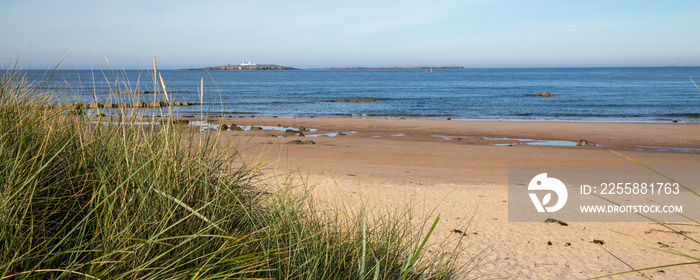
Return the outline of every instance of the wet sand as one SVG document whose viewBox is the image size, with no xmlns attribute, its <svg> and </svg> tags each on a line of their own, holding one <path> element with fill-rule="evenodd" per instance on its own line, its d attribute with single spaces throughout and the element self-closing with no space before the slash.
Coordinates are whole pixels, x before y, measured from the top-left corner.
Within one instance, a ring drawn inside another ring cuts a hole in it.
<svg viewBox="0 0 700 280">
<path fill-rule="evenodd" d="M 555 223 L 508 223 L 507 182 L 509 165 L 629 165 L 634 163 L 610 150 L 616 151 L 648 165 L 700 165 L 700 124 L 646 123 L 597 123 L 514 121 L 466 121 L 395 119 L 316 118 L 294 119 L 272 118 L 224 118 L 225 124 L 313 128 L 303 137 L 280 137 L 283 131 L 221 131 L 220 136 L 223 143 L 236 146 L 247 161 L 261 163 L 263 175 L 272 176 L 288 172 L 314 186 L 314 194 L 321 200 L 333 204 L 342 201 L 351 206 L 362 201 L 384 211 L 410 203 L 425 211 L 439 213 L 441 220 L 431 240 L 431 250 L 445 238 L 463 235 L 461 262 L 478 261 L 478 266 L 471 276 L 498 277 L 512 276 L 521 279 L 585 279 L 630 270 L 630 266 L 635 268 L 652 267 L 691 260 L 655 250 L 675 250 L 699 257 L 700 245 L 653 223 L 584 223 L 570 222 L 566 227 Z M 700 275 L 700 265 L 653 269 L 644 272 L 646 276 L 656 279 L 686 279 Z M 564 146 L 532 145 L 530 140 L 555 140 L 564 142 L 543 142 L 547 144 L 573 145 L 582 138 L 598 146 Z M 678 226 L 699 238 L 700 227 L 689 225 Z M 615 279 L 644 279 L 634 273 L 619 276 Z M 316 144 L 287 144 L 292 140 L 312 141 Z M 347 135 L 308 137 L 321 134 L 332 135 L 340 131 Z M 604 245 L 593 244 L 592 240 L 604 240 Z"/>
</svg>

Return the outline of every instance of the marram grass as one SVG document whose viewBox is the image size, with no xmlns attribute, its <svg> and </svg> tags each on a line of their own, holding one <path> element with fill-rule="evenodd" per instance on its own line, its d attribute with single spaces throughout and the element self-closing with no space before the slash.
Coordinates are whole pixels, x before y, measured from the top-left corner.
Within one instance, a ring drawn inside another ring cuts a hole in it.
<svg viewBox="0 0 700 280">
<path fill-rule="evenodd" d="M 166 122 L 161 126 L 136 125 L 131 119 L 120 120 L 131 124 L 119 125 L 93 120 L 45 105 L 51 102 L 53 93 L 46 89 L 46 79 L 31 81 L 18 70 L 4 70 L 0 79 L 0 279 L 243 279 L 254 278 L 279 279 L 450 279 L 467 277 L 465 266 L 457 265 L 454 250 L 449 254 L 427 254 L 422 247 L 430 235 L 425 226 L 433 221 L 415 224 L 410 207 L 384 215 L 367 215 L 363 209 L 347 215 L 331 215 L 319 209 L 308 192 L 295 190 L 283 183 L 270 193 L 261 186 L 251 185 L 256 174 L 234 153 L 224 153 L 214 138 L 205 133 L 206 141 L 194 140 L 196 132 L 185 132 Z"/>
</svg>

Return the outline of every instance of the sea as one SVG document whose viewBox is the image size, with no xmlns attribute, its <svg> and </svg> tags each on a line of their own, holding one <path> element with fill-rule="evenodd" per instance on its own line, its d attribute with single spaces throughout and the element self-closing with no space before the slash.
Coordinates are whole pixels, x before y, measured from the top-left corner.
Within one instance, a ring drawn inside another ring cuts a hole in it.
<svg viewBox="0 0 700 280">
<path fill-rule="evenodd" d="M 252 71 L 198 71 L 158 70 L 158 90 L 162 91 L 160 76 L 168 91 L 167 101 L 203 103 L 197 106 L 177 107 L 175 113 L 182 116 L 206 114 L 210 116 L 306 117 L 449 119 L 458 120 L 526 120 L 641 122 L 700 122 L 700 91 L 693 82 L 700 83 L 700 67 L 635 67 L 631 68 L 492 68 L 436 69 L 431 72 L 423 69 L 306 70 Z M 47 86 L 56 91 L 57 103 L 79 102 L 94 103 L 150 101 L 166 101 L 165 94 L 108 94 L 119 91 L 154 91 L 153 72 L 146 70 L 58 70 L 48 73 L 44 71 L 30 71 L 32 77 L 51 76 Z M 327 102 L 350 99 L 377 99 L 371 102 Z M 543 92 L 553 93 L 551 97 L 529 96 Z M 114 109 L 101 112 L 107 114 L 124 113 Z M 164 109 L 147 109 L 156 112 Z"/>
</svg>

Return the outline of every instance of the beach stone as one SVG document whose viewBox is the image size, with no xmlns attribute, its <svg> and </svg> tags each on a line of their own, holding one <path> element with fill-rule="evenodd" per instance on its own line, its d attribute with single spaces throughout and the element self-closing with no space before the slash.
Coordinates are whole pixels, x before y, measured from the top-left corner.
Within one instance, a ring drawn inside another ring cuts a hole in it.
<svg viewBox="0 0 700 280">
<path fill-rule="evenodd" d="M 568 224 L 562 221 L 556 219 L 550 218 L 547 219 L 543 222 L 546 223 L 557 223 L 562 226 L 568 226 Z"/>
<path fill-rule="evenodd" d="M 132 106 L 133 107 L 139 108 L 143 108 L 147 107 L 147 103 L 143 102 L 135 102 L 137 103 L 133 103 Z"/>
<path fill-rule="evenodd" d="M 315 142 L 311 140 L 304 141 L 298 140 L 293 140 L 285 143 L 288 144 L 315 144 Z"/>
<path fill-rule="evenodd" d="M 342 132 L 338 132 L 337 136 L 344 136 L 348 134 Z"/>
<path fill-rule="evenodd" d="M 233 131 L 243 131 L 243 128 L 236 126 L 238 125 L 232 124 L 231 123 L 230 130 Z"/>
<path fill-rule="evenodd" d="M 549 92 L 541 92 L 543 93 L 531 94 L 527 96 L 545 97 L 550 97 L 555 95 Z"/>
<path fill-rule="evenodd" d="M 586 146 L 588 145 L 588 141 L 584 139 L 580 139 L 577 143 L 577 146 Z"/>
<path fill-rule="evenodd" d="M 262 127 L 252 126 L 251 126 L 250 130 L 252 131 L 263 130 Z"/>
<path fill-rule="evenodd" d="M 289 129 L 284 132 L 283 137 L 291 137 L 295 136 L 300 137 L 305 137 L 305 136 L 301 131 L 291 130 L 293 129 Z"/>
<path fill-rule="evenodd" d="M 595 239 L 592 241 L 589 242 L 591 243 L 600 245 L 604 245 L 605 244 L 604 240 L 599 239 Z"/>
<path fill-rule="evenodd" d="M 185 101 L 186 102 L 181 102 L 181 106 L 190 106 L 190 103 Z"/>
<path fill-rule="evenodd" d="M 115 104 L 111 103 L 104 103 L 103 106 L 103 108 L 116 108 Z"/>
<path fill-rule="evenodd" d="M 223 123 L 220 127 L 220 128 L 221 131 L 225 131 L 229 129 L 228 125 L 224 124 Z"/>
</svg>

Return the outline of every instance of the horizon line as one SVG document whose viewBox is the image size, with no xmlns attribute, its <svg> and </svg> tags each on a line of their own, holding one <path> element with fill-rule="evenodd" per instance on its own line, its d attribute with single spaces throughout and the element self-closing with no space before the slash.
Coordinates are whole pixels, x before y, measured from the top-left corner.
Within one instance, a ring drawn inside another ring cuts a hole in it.
<svg viewBox="0 0 700 280">
<path fill-rule="evenodd" d="M 488 66 L 470 67 L 453 65 L 431 66 L 415 65 L 417 66 L 339 66 L 317 67 L 305 67 L 301 68 L 292 66 L 287 66 L 300 70 L 323 70 L 327 71 L 332 70 L 422 70 L 418 68 L 410 69 L 412 67 L 436 68 L 445 67 L 456 67 L 451 69 L 437 69 L 440 70 L 456 70 L 479 69 L 548 69 L 585 68 L 689 68 L 700 67 L 700 65 L 686 66 L 671 65 L 661 66 Z M 54 66 L 43 70 L 39 69 L 25 69 L 28 70 L 37 71 L 58 70 L 63 71 L 78 70 L 82 71 L 91 70 L 149 70 L 152 68 L 80 68 L 62 69 L 58 66 Z M 291 71 L 289 70 L 191 70 L 196 68 L 161 68 L 158 70 L 172 70 L 179 71 L 183 70 L 190 71 Z M 24 67 L 19 67 L 19 69 L 0 69 L 0 71 L 13 70 L 23 70 Z M 198 68 L 217 67 L 217 66 L 198 67 Z M 277 65 L 275 64 L 258 64 L 261 65 Z M 332 69 L 334 68 L 348 68 L 346 69 Z M 351 69 L 353 68 L 365 68 L 363 69 Z"/>
</svg>

